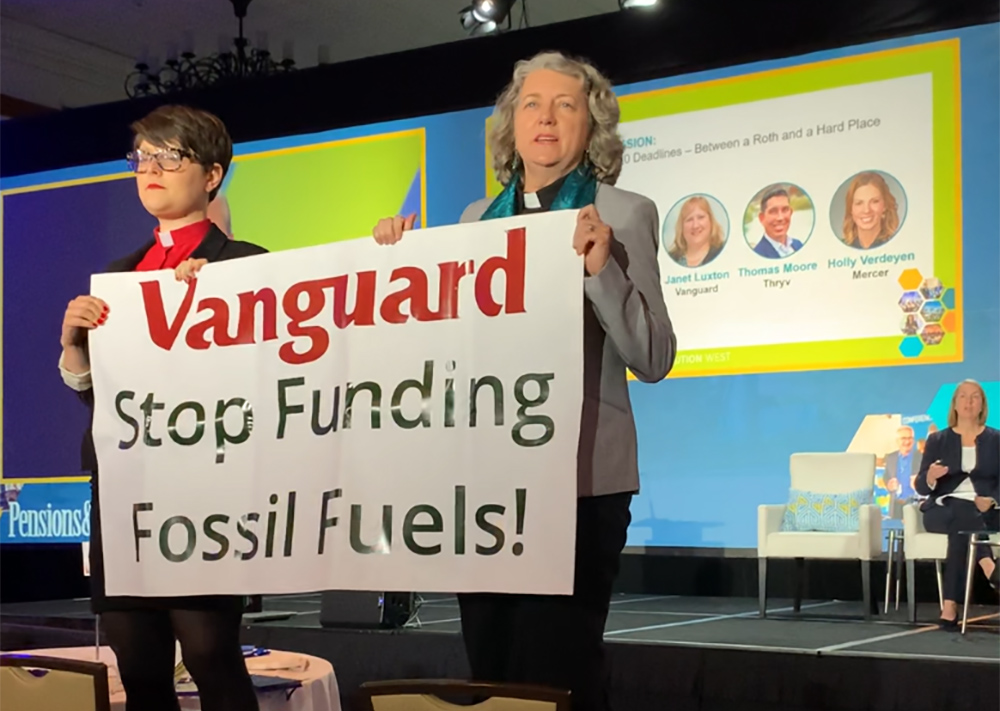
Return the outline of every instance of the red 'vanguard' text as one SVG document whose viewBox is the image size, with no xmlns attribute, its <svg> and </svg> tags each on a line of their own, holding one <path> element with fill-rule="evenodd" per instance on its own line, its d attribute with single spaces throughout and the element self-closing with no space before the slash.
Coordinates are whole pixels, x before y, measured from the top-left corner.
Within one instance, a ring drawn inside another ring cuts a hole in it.
<svg viewBox="0 0 1000 711">
<path fill-rule="evenodd" d="M 389 285 L 400 284 L 399 288 L 383 296 L 376 294 L 377 275 L 376 271 L 364 271 L 295 283 L 280 294 L 280 305 L 287 322 L 283 326 L 289 340 L 279 347 L 279 358 L 289 364 L 302 364 L 316 361 L 328 350 L 330 339 L 328 325 L 307 323 L 329 309 L 333 326 L 341 330 L 349 326 L 375 326 L 377 313 L 383 323 L 402 324 L 408 320 L 431 321 L 459 318 L 459 283 L 463 277 L 474 277 L 475 302 L 480 312 L 488 317 L 525 312 L 525 228 L 507 231 L 507 255 L 488 257 L 477 270 L 473 260 L 438 264 L 437 311 L 429 308 L 430 278 L 424 268 L 413 266 L 398 267 L 390 274 Z M 237 294 L 234 306 L 223 298 L 209 297 L 198 300 L 196 314 L 206 313 L 205 317 L 187 324 L 197 289 L 197 280 L 192 280 L 178 310 L 170 320 L 166 315 L 159 281 L 140 283 L 150 337 L 155 345 L 170 351 L 184 332 L 183 343 L 195 350 L 255 343 L 259 330 L 262 341 L 277 340 L 279 327 L 278 315 L 279 295 L 271 288 Z M 503 272 L 506 288 L 502 304 L 493 299 L 492 282 L 498 272 Z M 238 312 L 235 335 L 230 335 L 231 307 Z M 353 310 L 348 312 L 348 302 L 353 300 Z"/>
</svg>

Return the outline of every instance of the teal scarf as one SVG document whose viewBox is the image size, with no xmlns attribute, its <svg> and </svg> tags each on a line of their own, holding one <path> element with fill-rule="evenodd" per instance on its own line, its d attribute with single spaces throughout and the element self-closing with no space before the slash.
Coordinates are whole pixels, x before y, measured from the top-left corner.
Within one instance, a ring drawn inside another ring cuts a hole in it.
<svg viewBox="0 0 1000 711">
<path fill-rule="evenodd" d="M 594 203 L 598 182 L 588 165 L 581 164 L 568 175 L 549 210 L 579 209 Z M 481 220 L 509 217 L 516 215 L 517 189 L 522 179 L 520 175 L 515 174 L 513 178 L 482 215 Z"/>
</svg>

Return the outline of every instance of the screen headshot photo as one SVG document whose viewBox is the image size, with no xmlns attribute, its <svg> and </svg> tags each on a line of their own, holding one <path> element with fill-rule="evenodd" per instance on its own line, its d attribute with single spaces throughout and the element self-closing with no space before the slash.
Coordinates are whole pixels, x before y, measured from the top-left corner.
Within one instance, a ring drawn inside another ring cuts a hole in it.
<svg viewBox="0 0 1000 711">
<path fill-rule="evenodd" d="M 904 220 L 906 211 L 906 196 L 901 184 L 892 176 L 882 171 L 868 170 L 856 174 L 844 181 L 835 193 L 831 202 L 830 213 L 831 225 L 835 234 L 847 246 L 861 250 L 876 249 L 888 243 L 898 234 Z"/>
<path fill-rule="evenodd" d="M 662 244 L 668 255 L 680 266 L 691 268 L 704 266 L 712 262 L 722 251 L 729 236 L 729 220 L 727 212 L 721 203 L 713 197 L 705 194 L 694 194 L 681 199 L 672 207 L 665 217 L 662 228 Z"/>
<path fill-rule="evenodd" d="M 815 208 L 809 195 L 799 186 L 789 183 L 776 183 L 763 188 L 751 199 L 744 213 L 744 235 L 748 244 L 757 255 L 769 259 L 784 259 L 799 251 L 807 242 L 813 231 L 815 223 Z"/>
</svg>

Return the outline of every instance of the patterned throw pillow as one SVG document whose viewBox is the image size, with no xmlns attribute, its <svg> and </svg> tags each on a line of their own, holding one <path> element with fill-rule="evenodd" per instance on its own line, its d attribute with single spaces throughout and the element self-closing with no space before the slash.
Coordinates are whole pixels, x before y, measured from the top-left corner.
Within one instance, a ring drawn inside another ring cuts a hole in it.
<svg viewBox="0 0 1000 711">
<path fill-rule="evenodd" d="M 857 532 L 859 528 L 859 506 L 871 503 L 873 491 L 869 488 L 841 494 L 818 493 L 793 489 L 789 490 L 789 498 L 780 530 L 792 532 L 818 531 L 823 532 Z"/>
</svg>

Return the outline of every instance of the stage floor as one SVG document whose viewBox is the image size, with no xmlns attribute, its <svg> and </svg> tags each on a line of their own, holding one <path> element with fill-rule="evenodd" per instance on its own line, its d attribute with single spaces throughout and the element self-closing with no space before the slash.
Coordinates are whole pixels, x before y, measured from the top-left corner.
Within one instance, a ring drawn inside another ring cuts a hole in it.
<svg viewBox="0 0 1000 711">
<path fill-rule="evenodd" d="M 629 595 L 619 594 L 612 600 L 605 636 L 608 642 L 707 647 L 829 655 L 883 656 L 990 663 L 1000 663 L 1000 613 L 996 607 L 975 606 L 970 609 L 970 624 L 966 635 L 939 630 L 934 623 L 938 612 L 934 604 L 918 604 L 918 624 L 907 623 L 905 604 L 865 623 L 861 618 L 862 608 L 859 602 L 829 601 L 803 601 L 800 614 L 793 611 L 791 600 L 769 600 L 767 619 L 758 619 L 756 599 Z M 92 629 L 93 619 L 85 600 L 3 604 L 0 616 L 5 623 L 35 626 Z M 265 596 L 262 613 L 246 615 L 246 623 L 252 626 L 320 629 L 320 594 Z M 453 595 L 419 595 L 417 612 L 402 632 L 416 634 L 427 631 L 459 634 L 459 607 Z"/>
<path fill-rule="evenodd" d="M 715 598 L 664 596 L 616 595 L 612 601 L 605 636 L 607 642 L 694 646 L 831 655 L 884 656 L 991 663 L 1000 663 L 999 609 L 982 606 L 970 607 L 970 624 L 965 635 L 939 630 L 934 622 L 938 611 L 934 604 L 918 604 L 918 624 L 907 623 L 905 605 L 863 622 L 861 602 L 803 601 L 800 614 L 793 613 L 792 600 L 769 600 L 767 619 L 759 619 L 756 600 L 736 598 Z M 319 628 L 319 595 L 265 597 L 263 619 L 253 623 L 267 626 Z M 407 625 L 406 632 L 459 633 L 459 608 L 454 596 L 421 595 L 416 617 Z M 284 613 L 284 619 L 266 619 Z"/>
<path fill-rule="evenodd" d="M 793 613 L 791 600 L 771 599 L 767 619 L 758 619 L 755 599 L 687 597 L 619 594 L 614 597 L 606 629 L 612 696 L 618 709 L 641 711 L 663 708 L 663 698 L 672 698 L 671 709 L 704 711 L 852 709 L 906 709 L 913 711 L 968 708 L 975 711 L 1000 706 L 1000 689 L 996 682 L 1000 656 L 1000 610 L 996 607 L 974 606 L 967 635 L 937 629 L 937 604 L 920 603 L 918 624 L 907 623 L 905 605 L 864 623 L 860 602 L 803 601 L 801 613 Z M 469 674 L 460 637 L 458 604 L 452 595 L 418 595 L 418 610 L 404 629 L 386 630 L 323 628 L 320 623 L 320 595 L 265 596 L 262 612 L 245 616 L 244 643 L 317 655 L 331 662 L 338 676 L 345 711 L 355 710 L 354 692 L 363 681 L 392 678 L 465 678 Z M 0 616 L 3 650 L 94 644 L 94 619 L 85 600 L 2 605 Z"/>
</svg>

